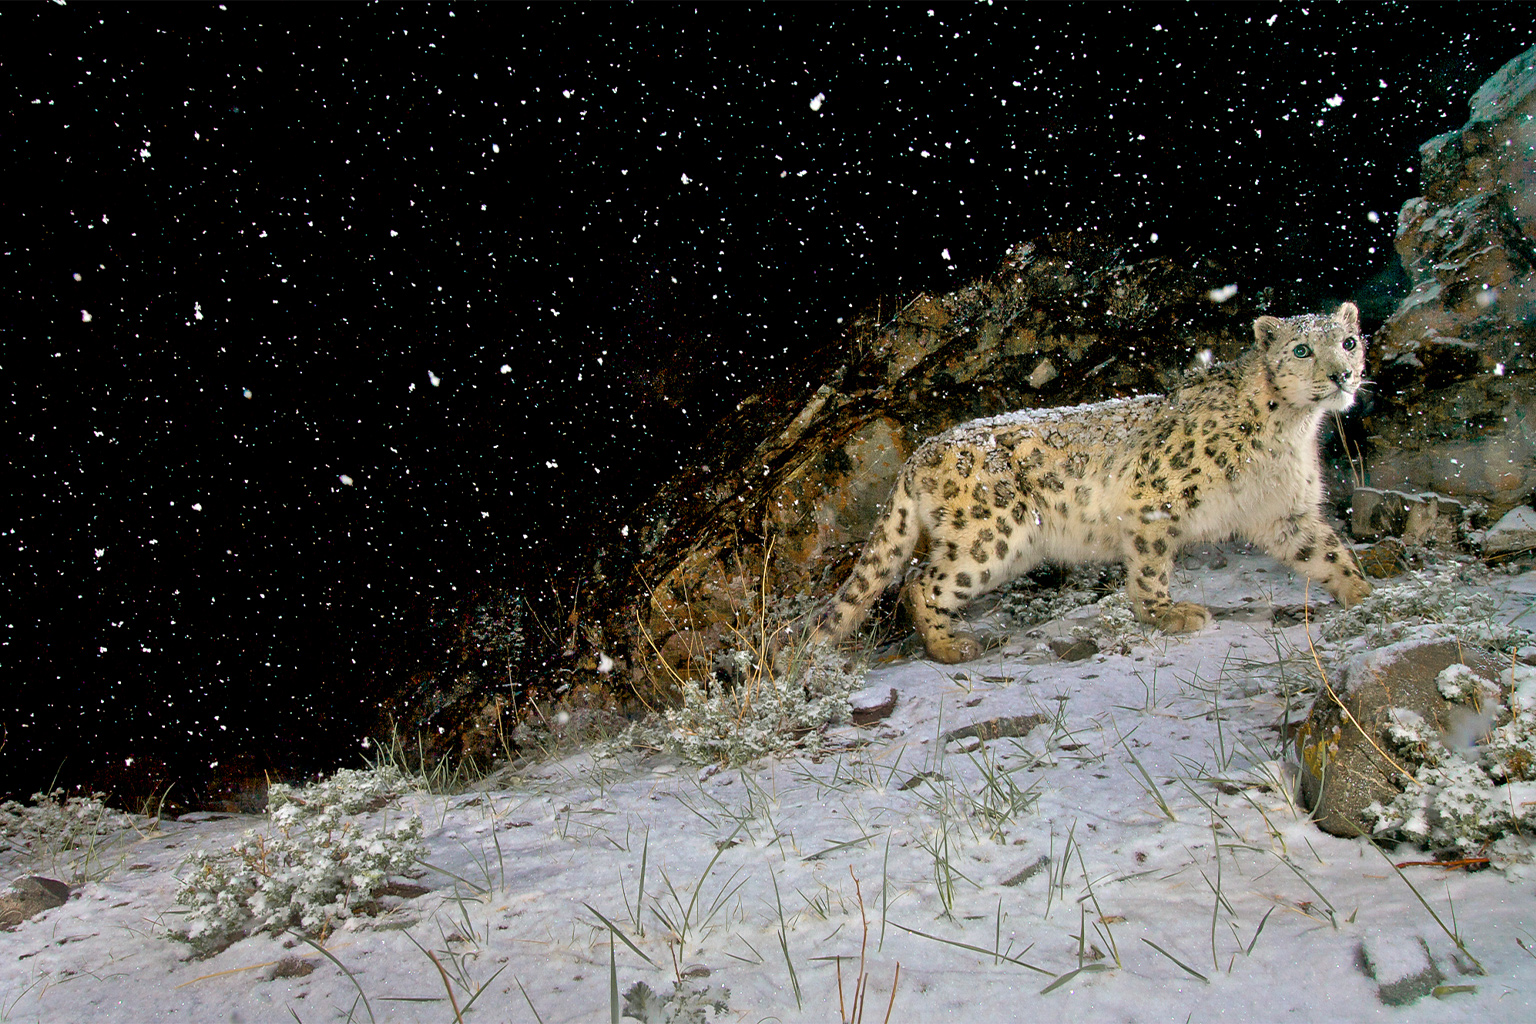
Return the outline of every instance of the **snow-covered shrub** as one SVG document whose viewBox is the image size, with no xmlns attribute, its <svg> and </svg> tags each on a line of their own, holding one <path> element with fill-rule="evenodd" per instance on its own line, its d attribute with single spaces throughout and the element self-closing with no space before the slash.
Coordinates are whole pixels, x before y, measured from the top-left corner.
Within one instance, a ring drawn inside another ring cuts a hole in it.
<svg viewBox="0 0 1536 1024">
<path fill-rule="evenodd" d="M 1396 709 L 1386 733 L 1396 759 L 1413 772 L 1414 783 L 1387 805 L 1374 804 L 1364 812 L 1377 837 L 1405 839 L 1435 848 L 1474 853 L 1485 850 L 1498 862 L 1530 858 L 1529 837 L 1536 829 L 1536 668 L 1516 664 L 1502 674 L 1511 698 L 1507 710 L 1478 682 L 1470 684 L 1464 666 L 1452 665 L 1439 675 L 1437 686 L 1446 697 L 1489 715 L 1490 730 L 1480 737 L 1481 743 L 1459 750 L 1420 716 Z"/>
<path fill-rule="evenodd" d="M 680 705 L 631 725 L 615 739 L 597 745 L 593 753 L 604 757 L 637 746 L 664 749 L 693 762 L 740 764 L 762 756 L 798 749 L 818 751 L 825 727 L 847 721 L 851 717 L 850 695 L 863 686 L 862 666 L 847 666 L 845 656 L 829 646 L 813 644 L 781 661 L 778 671 L 765 667 L 755 651 L 730 651 L 715 659 L 715 671 L 705 681 L 685 680 Z"/>
<path fill-rule="evenodd" d="M 811 645 L 790 673 L 752 672 L 737 681 L 714 674 L 703 684 L 690 680 L 684 684 L 681 706 L 665 710 L 659 738 L 663 747 L 691 761 L 741 763 L 769 754 L 784 752 L 797 747 L 813 751 L 819 748 L 823 727 L 847 721 L 851 713 L 849 696 L 863 685 L 862 674 L 846 670 L 843 656 L 830 647 Z"/>
<path fill-rule="evenodd" d="M 13 801 L 0 802 L 0 852 L 13 851 L 75 881 L 95 875 L 98 854 L 134 824 L 130 815 L 105 807 L 105 793 L 66 796 L 65 789 L 31 794 L 32 807 Z"/>
<path fill-rule="evenodd" d="M 673 991 L 665 996 L 659 995 L 644 982 L 637 982 L 624 992 L 623 1016 L 641 1021 L 645 1024 L 707 1024 L 712 1021 L 724 1020 L 730 993 L 728 988 L 709 985 L 697 989 L 691 981 L 674 983 Z"/>
<path fill-rule="evenodd" d="M 294 807 L 338 807 L 345 814 L 354 815 L 381 808 L 408 788 L 405 776 L 397 767 L 386 765 L 362 770 L 341 769 L 328 779 L 300 787 L 279 783 L 271 784 L 268 793 L 268 810 L 278 824 L 303 814 Z"/>
<path fill-rule="evenodd" d="M 1075 609 L 1094 603 L 1104 596 L 1104 589 L 1114 570 L 1101 566 L 1072 566 L 1058 586 L 1045 586 L 1027 574 L 1007 585 L 999 598 L 998 606 L 1016 625 L 1029 626 L 1064 617 Z"/>
<path fill-rule="evenodd" d="M 1099 617 L 1089 622 L 1071 627 L 1071 635 L 1077 639 L 1093 639 L 1100 651 L 1126 653 L 1137 643 L 1145 641 L 1148 631 L 1153 627 L 1143 625 L 1137 620 L 1128 594 L 1122 588 L 1097 600 L 1100 611 Z"/>
<path fill-rule="evenodd" d="M 1396 583 L 1375 583 L 1372 595 L 1350 609 L 1337 611 L 1323 619 L 1319 630 L 1324 640 L 1345 643 L 1348 650 L 1374 648 L 1409 639 L 1453 635 L 1462 640 L 1492 650 L 1512 650 L 1528 641 L 1529 634 L 1499 621 L 1496 614 L 1500 601 L 1490 593 L 1476 588 L 1487 579 L 1487 572 L 1477 563 L 1448 562 L 1409 573 Z"/>
<path fill-rule="evenodd" d="M 406 871 L 424 852 L 422 819 L 414 815 L 392 828 L 365 828 L 356 816 L 379 808 L 405 788 L 404 777 L 392 767 L 362 771 L 345 770 L 328 780 L 303 787 L 273 785 L 269 794 L 270 830 L 249 830 L 227 851 L 196 850 L 185 862 L 175 900 L 190 909 L 176 935 L 203 953 L 212 953 L 255 931 L 294 928 L 312 936 L 326 933 L 374 898 L 389 877 Z"/>
</svg>

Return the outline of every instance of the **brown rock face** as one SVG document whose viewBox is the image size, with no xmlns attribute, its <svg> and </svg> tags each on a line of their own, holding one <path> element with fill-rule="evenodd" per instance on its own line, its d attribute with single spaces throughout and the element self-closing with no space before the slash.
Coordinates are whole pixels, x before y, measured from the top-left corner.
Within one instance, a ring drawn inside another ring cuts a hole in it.
<svg viewBox="0 0 1536 1024">
<path fill-rule="evenodd" d="M 1408 202 L 1400 211 L 1397 249 L 1413 289 L 1379 333 L 1371 354 L 1381 399 L 1370 422 L 1373 452 L 1368 459 L 1369 483 L 1378 488 L 1432 491 L 1482 500 L 1496 516 L 1528 500 L 1536 486 L 1536 234 L 1536 51 L 1535 47 L 1513 59 L 1477 91 L 1470 101 L 1471 117 L 1462 129 L 1432 139 L 1420 148 L 1423 195 Z"/>
<path fill-rule="evenodd" d="M 1117 248 L 1077 236 L 1061 236 L 1017 246 L 994 277 L 945 296 L 920 295 L 899 308 L 877 308 L 858 320 L 840 343 L 827 347 L 724 419 L 703 447 L 717 458 L 678 474 L 645 509 L 633 574 L 599 600 L 607 642 L 628 653 L 628 680 L 643 697 L 667 698 L 679 679 L 704 675 L 722 648 L 755 649 L 763 643 L 764 609 L 771 624 L 804 609 L 839 585 L 866 538 L 905 458 L 922 439 L 964 420 L 1026 407 L 1059 406 L 1165 390 L 1204 353 L 1222 361 L 1240 352 L 1263 305 L 1248 296 L 1230 297 L 1231 273 L 1209 262 L 1190 267 L 1166 259 L 1123 265 Z"/>
</svg>

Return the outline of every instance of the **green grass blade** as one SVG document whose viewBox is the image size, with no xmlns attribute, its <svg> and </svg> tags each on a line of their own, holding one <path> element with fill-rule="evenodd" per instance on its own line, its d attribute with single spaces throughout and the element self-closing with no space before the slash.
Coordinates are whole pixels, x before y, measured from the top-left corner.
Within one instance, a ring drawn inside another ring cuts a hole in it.
<svg viewBox="0 0 1536 1024">
<path fill-rule="evenodd" d="M 615 924 L 589 904 L 583 902 L 583 906 L 597 917 L 609 928 L 611 933 L 616 936 L 622 941 L 637 955 L 643 959 L 654 968 L 660 969 L 658 965 L 634 944 Z"/>
<path fill-rule="evenodd" d="M 371 1022 L 375 1022 L 375 1018 L 362 987 L 355 977 L 333 954 L 317 943 L 302 934 L 290 932 L 322 954 L 343 972 L 356 988 Z"/>
<path fill-rule="evenodd" d="M 977 946 L 937 936 L 904 926 L 891 920 L 892 925 L 911 934 L 987 956 L 1003 960 L 1047 976 L 1054 976 L 1052 971 L 1034 965 L 996 950 L 990 950 Z"/>
<path fill-rule="evenodd" d="M 1189 974 L 1208 984 L 1209 980 L 1207 977 L 1181 961 L 1157 944 L 1142 936 L 1142 941 L 1156 950 Z"/>
<path fill-rule="evenodd" d="M 537 1024 L 544 1024 L 541 1016 L 532 1002 L 525 989 L 518 978 L 514 974 L 514 980 L 533 1014 Z"/>
<path fill-rule="evenodd" d="M 1038 993 L 1044 995 L 1065 984 L 1080 974 L 1102 972 L 1110 969 L 1108 964 L 1089 964 L 1072 970 L 1058 977 Z"/>
</svg>

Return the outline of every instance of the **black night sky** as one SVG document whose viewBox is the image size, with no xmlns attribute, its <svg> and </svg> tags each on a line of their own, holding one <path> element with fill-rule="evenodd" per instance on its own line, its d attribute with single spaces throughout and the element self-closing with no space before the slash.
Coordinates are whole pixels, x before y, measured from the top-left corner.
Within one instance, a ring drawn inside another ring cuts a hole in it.
<svg viewBox="0 0 1536 1024">
<path fill-rule="evenodd" d="M 1530 6 L 1518 4 L 1180 5 L 441 5 L 7 5 L 0 7 L 3 443 L 8 509 L 0 567 L 0 789 L 21 794 L 131 759 L 162 759 L 187 775 L 241 754 L 297 770 L 355 763 L 380 658 L 409 620 L 464 592 L 499 584 L 539 596 L 570 583 L 673 466 L 692 457 L 704 427 L 799 353 L 840 337 L 840 320 L 877 296 L 952 289 L 994 268 L 1009 244 L 1054 230 L 1087 229 L 1125 240 L 1126 257 L 1214 255 L 1254 284 L 1299 281 L 1319 297 L 1346 298 L 1392 265 L 1396 210 L 1418 191 L 1417 144 L 1464 123 L 1469 93 L 1536 38 Z"/>
</svg>

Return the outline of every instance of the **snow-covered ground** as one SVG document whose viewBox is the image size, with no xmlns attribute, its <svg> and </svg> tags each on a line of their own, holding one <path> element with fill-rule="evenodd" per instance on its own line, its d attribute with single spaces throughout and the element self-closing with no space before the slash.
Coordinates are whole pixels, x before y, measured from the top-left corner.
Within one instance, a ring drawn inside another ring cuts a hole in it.
<svg viewBox="0 0 1536 1024">
<path fill-rule="evenodd" d="M 1413 865 L 1398 872 L 1371 843 L 1327 836 L 1310 825 L 1292 797 L 1292 753 L 1281 728 L 1316 683 L 1306 624 L 1274 625 L 1270 610 L 1303 605 L 1303 586 L 1266 558 L 1234 554 L 1225 568 L 1193 571 L 1174 592 L 1218 611 L 1212 626 L 1192 637 L 1143 636 L 1127 650 L 1066 663 L 1040 649 L 1045 634 L 1017 628 L 983 661 L 955 667 L 895 658 L 872 669 L 861 704 L 897 693 L 888 718 L 835 730 L 819 759 L 771 758 L 741 768 L 703 769 L 664 755 L 630 752 L 601 761 L 581 752 L 526 768 L 483 792 L 408 795 L 367 818 L 372 825 L 420 814 L 428 850 L 417 882 L 431 891 L 387 897 L 382 915 L 355 919 L 316 948 L 289 935 L 247 937 L 205 961 L 165 934 L 178 923 L 175 877 L 193 848 L 228 849 L 246 829 L 270 827 L 263 816 L 167 821 L 96 857 L 100 879 L 83 884 L 67 903 L 0 935 L 0 1021 L 107 1021 L 593 1021 L 609 1019 L 612 995 L 643 981 L 658 995 L 646 1020 L 851 1021 L 858 990 L 863 1021 L 1498 1020 L 1536 1019 L 1536 871 L 1525 865 L 1473 873 Z M 1536 629 L 1536 573 L 1489 578 L 1505 599 L 1505 620 Z M 669 996 L 678 978 L 726 1007 L 689 1016 Z M 1393 860 L 1424 860 L 1424 852 L 1403 847 Z"/>
</svg>

